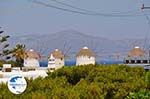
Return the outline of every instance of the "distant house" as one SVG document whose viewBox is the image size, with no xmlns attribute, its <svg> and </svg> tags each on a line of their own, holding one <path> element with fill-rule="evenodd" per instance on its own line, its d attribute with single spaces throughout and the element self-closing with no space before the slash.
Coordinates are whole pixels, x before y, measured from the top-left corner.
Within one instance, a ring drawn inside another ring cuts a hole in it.
<svg viewBox="0 0 150 99">
<path fill-rule="evenodd" d="M 83 47 L 82 50 L 81 48 L 79 52 L 76 56 L 76 65 L 84 65 L 91 64 L 95 64 L 95 54 L 91 51 L 93 50 L 91 50 L 87 47 Z"/>
<path fill-rule="evenodd" d="M 149 55 L 148 54 L 147 55 L 145 51 L 138 46 L 134 47 L 128 54 L 125 58 L 124 61 L 125 64 L 132 65 L 146 65 L 150 63 Z"/>
<path fill-rule="evenodd" d="M 48 68 L 52 70 L 55 70 L 63 67 L 64 65 L 64 56 L 62 52 L 58 49 L 55 49 L 51 54 L 50 52 L 50 56 L 48 58 Z"/>
<path fill-rule="evenodd" d="M 24 67 L 34 67 L 32 68 L 40 67 L 39 60 L 40 58 L 40 54 L 36 52 L 32 49 L 31 49 L 27 51 L 26 50 L 26 55 L 24 59 Z"/>
</svg>

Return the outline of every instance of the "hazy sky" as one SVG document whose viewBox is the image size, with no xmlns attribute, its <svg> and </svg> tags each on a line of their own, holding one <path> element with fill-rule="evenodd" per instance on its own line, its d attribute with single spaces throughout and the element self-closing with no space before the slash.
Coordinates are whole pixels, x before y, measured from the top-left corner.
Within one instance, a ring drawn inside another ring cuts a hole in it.
<svg viewBox="0 0 150 99">
<path fill-rule="evenodd" d="M 87 34 L 104 37 L 115 39 L 126 38 L 140 38 L 145 37 L 146 33 L 149 33 L 149 37 L 150 35 L 150 26 L 147 24 L 148 22 L 144 16 L 112 17 L 97 16 L 83 15 L 75 13 L 67 12 L 60 10 L 33 3 L 31 0 L 0 0 L 0 26 L 4 28 L 3 29 L 7 33 L 11 35 L 37 34 L 43 34 L 59 32 L 60 31 L 69 29 L 73 29 L 84 33 Z M 138 10 L 141 14 L 140 9 L 143 2 L 146 6 L 150 6 L 150 0 L 97 0 L 57 0 L 74 6 L 81 8 L 101 13 L 119 13 L 126 12 L 133 13 L 137 11 Z M 51 4 L 52 5 L 69 9 L 72 9 L 53 2 L 50 0 L 36 0 L 42 2 Z M 147 12 L 146 13 L 150 12 L 150 8 L 149 10 L 143 12 Z"/>
</svg>

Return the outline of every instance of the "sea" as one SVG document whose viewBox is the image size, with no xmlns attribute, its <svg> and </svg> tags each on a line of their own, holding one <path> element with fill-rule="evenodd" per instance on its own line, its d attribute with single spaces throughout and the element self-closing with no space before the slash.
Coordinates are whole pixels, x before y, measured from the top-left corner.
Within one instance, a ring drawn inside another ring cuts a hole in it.
<svg viewBox="0 0 150 99">
<path fill-rule="evenodd" d="M 114 61 L 110 60 L 103 60 L 99 61 L 96 61 L 96 64 L 102 64 L 103 66 L 103 64 L 107 65 L 116 64 L 123 64 L 123 61 L 116 61 L 112 60 Z M 68 60 L 66 61 L 65 62 L 65 66 L 75 66 L 76 65 L 76 61 L 74 60 Z M 48 65 L 48 61 L 40 61 L 40 67 L 47 67 Z"/>
</svg>

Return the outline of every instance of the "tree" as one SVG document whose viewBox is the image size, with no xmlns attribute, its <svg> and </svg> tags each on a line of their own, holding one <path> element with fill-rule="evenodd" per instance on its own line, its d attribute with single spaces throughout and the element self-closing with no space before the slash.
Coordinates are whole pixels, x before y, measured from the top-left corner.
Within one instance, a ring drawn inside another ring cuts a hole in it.
<svg viewBox="0 0 150 99">
<path fill-rule="evenodd" d="M 147 84 L 147 88 L 150 89 L 150 72 L 146 72 L 145 81 Z"/>
<path fill-rule="evenodd" d="M 0 30 L 0 58 L 1 60 L 5 60 L 10 59 L 10 56 L 9 56 L 11 52 L 10 51 L 10 50 L 8 49 L 9 45 L 7 42 L 9 37 L 11 37 L 7 35 L 3 35 L 4 31 Z M 1 28 L 1 27 L 0 26 L 0 28 Z"/>
<path fill-rule="evenodd" d="M 17 64 L 17 66 L 21 68 L 21 70 L 24 62 L 24 58 L 26 55 L 25 49 L 25 45 L 23 44 L 17 44 L 15 48 L 12 50 L 13 56 L 15 56 Z"/>
</svg>

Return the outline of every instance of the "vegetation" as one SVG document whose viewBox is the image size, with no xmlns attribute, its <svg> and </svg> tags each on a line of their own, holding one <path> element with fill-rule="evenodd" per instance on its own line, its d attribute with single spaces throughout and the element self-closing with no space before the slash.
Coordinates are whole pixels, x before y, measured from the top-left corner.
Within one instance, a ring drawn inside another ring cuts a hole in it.
<svg viewBox="0 0 150 99">
<path fill-rule="evenodd" d="M 8 49 L 9 45 L 7 41 L 10 36 L 6 35 L 3 35 L 4 31 L 0 30 L 0 60 L 5 60 L 10 59 L 9 53 L 10 55 L 10 50 Z M 1 30 L 1 26 L 0 28 Z"/>
<path fill-rule="evenodd" d="M 2 67 L 2 65 L 7 63 L 12 64 L 13 68 L 14 67 L 18 66 L 17 67 L 23 66 L 23 60 L 25 56 L 25 45 L 21 44 L 17 44 L 15 48 L 11 49 L 9 49 L 9 47 L 8 40 L 10 36 L 2 34 L 5 32 L 1 30 L 0 29 L 0 67 Z M 15 57 L 15 60 L 11 59 L 11 58 Z M 1 29 L 1 26 L 0 28 Z"/>
<path fill-rule="evenodd" d="M 145 90 L 141 90 L 137 92 L 130 93 L 129 96 L 128 95 L 126 99 L 150 99 L 150 91 Z"/>
<path fill-rule="evenodd" d="M 2 65 L 8 63 L 13 65 L 14 66 L 15 66 L 18 64 L 14 61 L 10 60 L 12 57 L 12 51 L 9 47 L 8 40 L 10 36 L 4 34 L 4 31 L 0 30 L 0 67 L 4 66 Z M 1 26 L 0 28 L 1 30 Z"/>
<path fill-rule="evenodd" d="M 25 49 L 25 45 L 23 44 L 17 44 L 16 46 L 12 51 L 13 57 L 14 55 L 16 59 L 17 67 L 24 66 L 23 65 L 25 55 L 26 57 Z M 22 68 L 23 67 L 21 67 L 21 68 Z"/>
<path fill-rule="evenodd" d="M 45 78 L 38 78 L 34 80 L 30 79 L 31 80 L 27 80 L 28 84 L 28 86 L 26 90 L 23 94 L 19 95 L 15 95 L 11 93 L 8 89 L 6 84 L 1 84 L 0 87 L 0 98 L 7 99 L 13 98 L 16 99 L 68 99 L 118 99 L 149 99 L 150 95 L 150 72 L 146 72 L 141 68 L 137 67 L 133 68 L 125 66 L 114 65 L 108 66 L 104 65 L 87 65 L 85 66 L 79 66 L 65 67 L 56 71 L 52 73 L 49 72 L 47 77 Z"/>
</svg>

